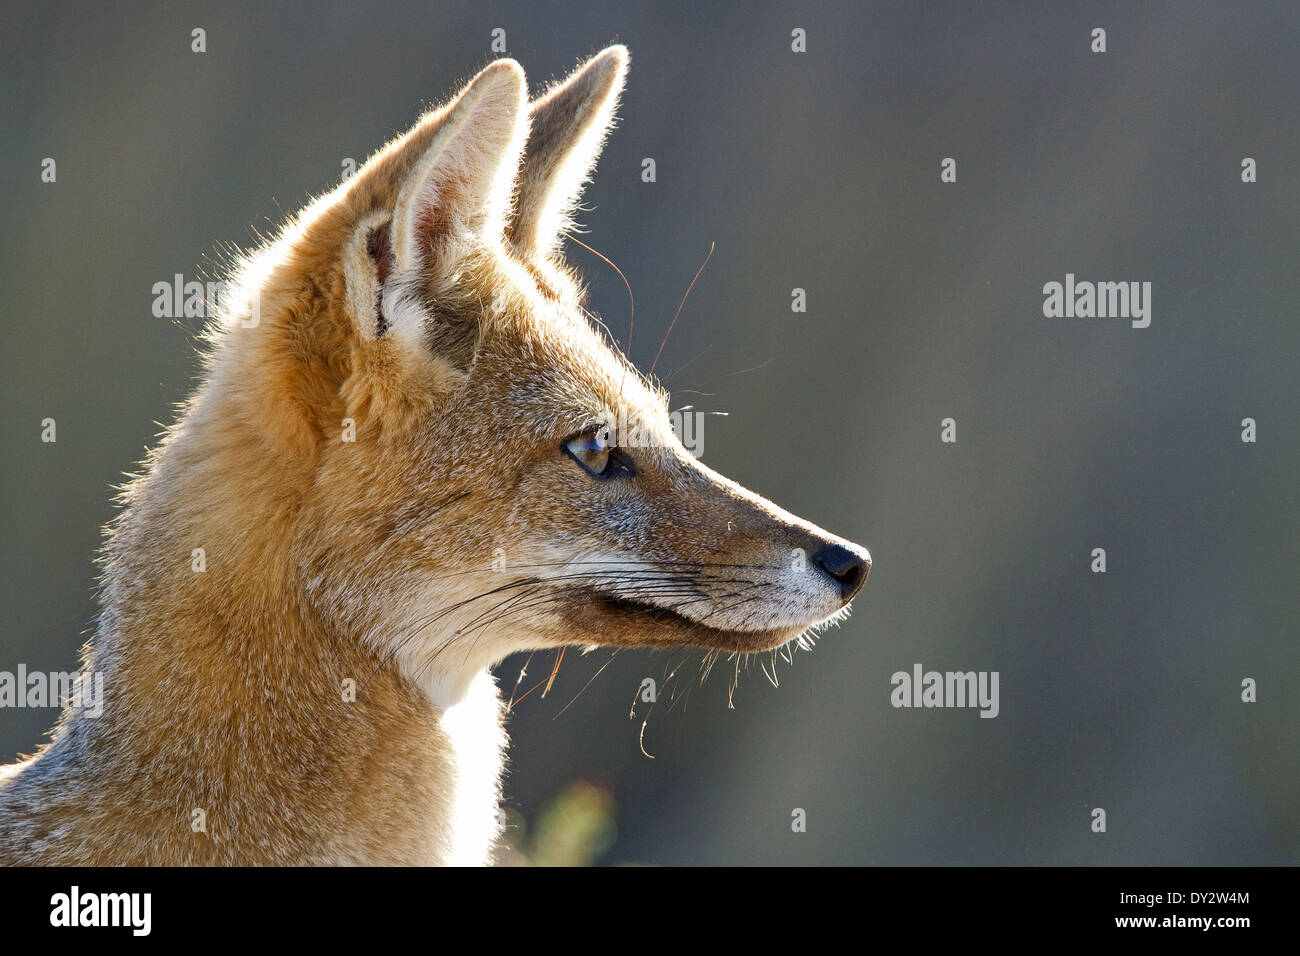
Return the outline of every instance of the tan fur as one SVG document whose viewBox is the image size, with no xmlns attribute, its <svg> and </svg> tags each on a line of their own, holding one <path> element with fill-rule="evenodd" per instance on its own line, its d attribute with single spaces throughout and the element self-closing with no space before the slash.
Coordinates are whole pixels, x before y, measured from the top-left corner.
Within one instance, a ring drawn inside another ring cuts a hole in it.
<svg viewBox="0 0 1300 956">
<path fill-rule="evenodd" d="M 242 268 L 237 306 L 212 331 L 204 381 L 125 494 L 103 555 L 102 612 L 83 667 L 105 674 L 106 708 L 99 720 L 68 710 L 50 744 L 28 762 L 0 770 L 0 862 L 74 864 L 483 863 L 496 836 L 497 792 L 504 735 L 491 666 L 515 650 L 577 644 L 700 647 L 740 653 L 777 647 L 842 614 L 848 599 L 821 572 L 791 569 L 789 556 L 841 541 L 708 470 L 684 450 L 669 427 L 664 395 L 613 352 L 579 307 L 580 286 L 554 250 L 613 117 L 627 54 L 613 46 L 530 107 L 522 69 L 511 60 L 494 61 L 453 101 L 378 152 L 356 176 L 313 204 Z M 562 451 L 566 439 L 618 415 L 645 425 L 655 447 L 633 448 L 635 477 L 597 482 Z M 205 549 L 206 571 L 191 570 L 195 548 Z M 357 682 L 356 700 L 343 699 L 347 679 Z"/>
</svg>

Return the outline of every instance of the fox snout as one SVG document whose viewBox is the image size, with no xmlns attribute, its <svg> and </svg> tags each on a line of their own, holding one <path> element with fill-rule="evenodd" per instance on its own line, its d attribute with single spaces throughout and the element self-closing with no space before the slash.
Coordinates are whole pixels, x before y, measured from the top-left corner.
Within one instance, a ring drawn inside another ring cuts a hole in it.
<svg viewBox="0 0 1300 956">
<path fill-rule="evenodd" d="M 742 653 L 773 649 L 846 616 L 850 602 L 865 583 L 872 562 L 867 550 L 796 516 L 702 464 L 669 438 L 658 449 L 620 448 L 615 435 L 604 455 L 617 455 L 625 466 L 617 477 L 592 482 L 584 469 L 569 468 L 561 508 L 554 497 L 535 531 L 547 544 L 533 559 L 557 568 L 545 577 L 551 586 L 565 588 L 563 623 L 555 632 L 575 641 L 610 646 L 691 646 Z M 558 539 L 554 527 L 571 529 Z"/>
<path fill-rule="evenodd" d="M 717 548 L 724 563 L 752 561 L 754 565 L 770 569 L 772 579 L 766 601 L 783 604 L 789 612 L 791 626 L 813 627 L 842 616 L 865 584 L 871 568 L 871 556 L 866 548 L 833 534 L 797 516 L 696 462 L 691 470 L 697 471 L 710 488 L 703 501 L 693 503 L 697 524 L 706 526 L 710 515 L 716 510 L 718 525 L 725 525 L 726 532 L 718 535 Z"/>
</svg>

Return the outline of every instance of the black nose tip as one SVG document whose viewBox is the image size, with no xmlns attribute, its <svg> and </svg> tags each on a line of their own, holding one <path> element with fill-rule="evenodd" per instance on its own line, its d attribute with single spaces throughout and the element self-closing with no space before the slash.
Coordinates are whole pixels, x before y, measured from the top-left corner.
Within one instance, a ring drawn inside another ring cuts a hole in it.
<svg viewBox="0 0 1300 956">
<path fill-rule="evenodd" d="M 852 548 L 837 544 L 828 544 L 819 549 L 812 558 L 815 564 L 840 585 L 842 597 L 847 602 L 859 591 L 865 582 L 871 567 L 870 555 L 864 549 Z"/>
</svg>

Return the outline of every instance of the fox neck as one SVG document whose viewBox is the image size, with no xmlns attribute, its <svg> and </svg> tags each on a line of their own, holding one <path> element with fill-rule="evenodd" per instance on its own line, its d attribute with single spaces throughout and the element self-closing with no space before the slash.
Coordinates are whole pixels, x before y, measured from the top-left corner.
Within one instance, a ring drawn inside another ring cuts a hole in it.
<svg viewBox="0 0 1300 956">
<path fill-rule="evenodd" d="M 89 787 L 102 787 L 95 804 L 122 807 L 112 825 L 122 829 L 114 843 L 122 847 L 173 847 L 175 861 L 483 863 L 497 834 L 497 802 L 504 738 L 497 687 L 484 666 L 453 677 L 434 674 L 428 691 L 402 675 L 400 664 L 318 618 L 303 595 L 290 554 L 294 530 L 293 469 L 268 468 L 230 408 L 207 416 L 199 404 L 167 440 L 149 475 L 130 490 L 107 551 L 101 621 L 85 667 L 104 674 L 105 710 L 97 720 L 75 714 L 39 763 L 52 773 L 65 763 Z M 194 831 L 195 811 L 202 811 L 205 831 Z"/>
</svg>

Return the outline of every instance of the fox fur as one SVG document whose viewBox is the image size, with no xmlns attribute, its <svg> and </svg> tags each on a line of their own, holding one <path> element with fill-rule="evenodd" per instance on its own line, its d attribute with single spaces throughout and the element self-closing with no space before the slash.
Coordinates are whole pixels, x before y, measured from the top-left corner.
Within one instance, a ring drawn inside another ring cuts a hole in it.
<svg viewBox="0 0 1300 956">
<path fill-rule="evenodd" d="M 0 770 L 0 863 L 96 865 L 483 864 L 498 836 L 498 797 L 506 734 L 492 666 L 514 651 L 567 645 L 635 647 L 696 646 L 733 654 L 777 648 L 842 615 L 870 565 L 865 551 L 787 513 L 699 463 L 672 434 L 664 394 L 609 345 L 583 309 L 581 285 L 559 252 L 572 212 L 612 123 L 629 57 L 614 45 L 530 104 L 523 70 L 511 59 L 494 60 L 448 103 L 427 113 L 243 263 L 233 304 L 210 330 L 201 383 L 124 493 L 101 557 L 100 611 L 82 671 L 103 674 L 107 700 L 98 720 L 70 707 L 39 754 Z M 615 421 L 635 421 L 652 440 L 603 458 L 600 428 L 616 447 Z M 571 449 L 597 462 L 627 462 L 615 475 L 599 477 Z M 797 559 L 833 548 L 841 568 Z"/>
</svg>

